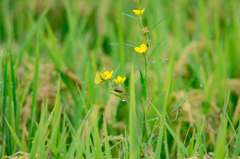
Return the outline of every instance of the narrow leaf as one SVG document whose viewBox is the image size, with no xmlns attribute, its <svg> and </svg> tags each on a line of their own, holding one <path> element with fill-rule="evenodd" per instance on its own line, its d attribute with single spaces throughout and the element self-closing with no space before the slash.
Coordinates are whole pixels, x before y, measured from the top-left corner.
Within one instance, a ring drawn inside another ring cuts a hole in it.
<svg viewBox="0 0 240 159">
<path fill-rule="evenodd" d="M 149 30 L 150 31 L 151 31 L 159 24 L 164 20 L 168 17 L 166 17 L 164 18 L 158 22 L 153 26 L 154 27 Z"/>
<path fill-rule="evenodd" d="M 10 125 L 5 117 L 4 117 L 10 131 L 15 141 L 20 149 L 21 150 L 25 152 L 26 152 L 25 148 L 24 147 L 17 136 L 17 135 Z"/>
<path fill-rule="evenodd" d="M 139 19 L 131 15 L 124 13 L 122 13 L 122 14 L 134 19 L 140 22 L 141 22 Z"/>
<path fill-rule="evenodd" d="M 34 74 L 33 89 L 32 103 L 31 112 L 30 130 L 29 133 L 30 131 L 29 137 L 32 138 L 34 137 L 36 129 L 36 125 L 34 123 L 36 119 L 37 115 L 36 117 L 37 110 L 37 106 L 38 90 L 38 83 L 39 67 L 39 55 L 38 40 L 38 36 L 37 38 L 37 42 L 36 55 L 35 70 Z M 31 148 L 31 141 L 29 141 L 29 145 Z"/>
</svg>

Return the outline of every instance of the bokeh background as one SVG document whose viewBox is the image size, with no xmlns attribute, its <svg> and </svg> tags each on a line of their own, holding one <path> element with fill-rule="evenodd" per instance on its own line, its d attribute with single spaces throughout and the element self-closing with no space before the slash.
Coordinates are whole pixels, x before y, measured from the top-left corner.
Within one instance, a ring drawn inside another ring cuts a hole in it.
<svg viewBox="0 0 240 159">
<path fill-rule="evenodd" d="M 94 84 L 95 72 L 100 71 L 113 70 L 118 75 L 127 77 L 124 88 L 128 95 L 129 89 L 129 80 L 132 64 L 135 68 L 136 96 L 140 96 L 141 87 L 138 66 L 135 60 L 136 58 L 143 68 L 144 64 L 143 59 L 137 59 L 142 56 L 133 50 L 135 49 L 129 45 L 138 46 L 143 39 L 140 22 L 128 15 L 138 18 L 131 10 L 138 9 L 138 0 L 57 0 L 53 1 L 45 0 L 0 0 L 0 42 L 1 60 L 7 51 L 10 44 L 16 73 L 16 83 L 21 91 L 17 95 L 21 107 L 20 132 L 22 136 L 28 137 L 27 129 L 31 114 L 32 95 L 36 50 L 37 36 L 39 41 L 40 64 L 38 98 L 38 112 L 40 112 L 42 102 L 49 97 L 49 111 L 53 108 L 56 96 L 58 78 L 61 73 L 63 81 L 61 85 L 61 105 L 69 116 L 69 118 L 76 127 L 85 114 L 84 107 L 96 107 L 99 111 L 99 130 L 104 116 L 107 118 L 108 132 L 112 135 L 111 142 L 113 144 L 120 140 L 128 123 L 128 104 L 111 94 L 112 90 L 106 82 L 99 85 Z M 204 120 L 205 143 L 207 152 L 213 152 L 220 123 L 224 104 L 228 101 L 227 113 L 232 125 L 227 127 L 227 141 L 231 140 L 234 133 L 232 129 L 237 128 L 239 123 L 240 101 L 240 2 L 236 0 L 142 0 L 141 8 L 146 8 L 143 17 L 143 23 L 148 29 L 155 28 L 148 33 L 150 53 L 161 42 L 153 54 L 153 60 L 149 63 L 148 84 L 148 98 L 161 113 L 170 78 L 166 75 L 173 69 L 170 93 L 170 99 L 168 103 L 167 112 L 169 112 L 180 102 L 182 106 L 181 112 L 173 123 L 174 128 L 181 141 L 188 141 L 190 137 L 186 137 L 187 133 L 192 134 L 197 124 L 196 120 L 198 115 L 202 113 Z M 170 153 L 175 154 L 177 150 L 177 146 L 173 139 L 169 137 Z M 151 106 L 148 112 L 148 118 L 153 119 L 159 116 Z M 156 124 L 155 120 L 149 122 L 148 132 Z M 86 105 L 84 105 L 79 94 L 78 85 L 81 90 Z M 228 148 L 231 152 L 234 147 L 234 141 L 230 141 Z M 174 120 L 177 114 L 169 113 L 170 120 Z M 112 153 L 118 157 L 118 152 L 116 148 Z M 142 108 L 136 107 L 141 115 Z M 172 60 L 174 65 L 169 65 Z M 160 21 L 159 25 L 153 27 Z"/>
</svg>

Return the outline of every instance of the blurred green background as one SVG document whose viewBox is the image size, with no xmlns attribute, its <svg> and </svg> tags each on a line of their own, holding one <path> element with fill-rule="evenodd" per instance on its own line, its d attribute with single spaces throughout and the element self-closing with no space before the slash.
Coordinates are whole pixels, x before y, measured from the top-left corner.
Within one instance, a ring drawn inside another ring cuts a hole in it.
<svg viewBox="0 0 240 159">
<path fill-rule="evenodd" d="M 111 135 L 116 136 L 123 134 L 128 122 L 128 105 L 110 93 L 111 89 L 106 83 L 96 86 L 94 80 L 96 71 L 114 70 L 118 75 L 127 77 L 124 88 L 129 93 L 129 79 L 132 65 L 135 65 L 136 96 L 140 97 L 140 80 L 138 66 L 135 60 L 141 56 L 133 48 L 126 43 L 137 47 L 144 37 L 140 31 L 141 25 L 137 20 L 129 16 L 138 17 L 131 11 L 138 8 L 138 1 L 122 0 L 61 0 L 57 1 L 41 0 L 0 0 L 0 48 L 2 61 L 11 48 L 15 68 L 16 80 L 20 91 L 17 95 L 21 107 L 20 134 L 28 127 L 31 110 L 32 94 L 32 82 L 34 73 L 37 37 L 38 35 L 39 43 L 40 67 L 38 93 L 38 112 L 41 111 L 40 105 L 49 96 L 49 111 L 54 105 L 57 88 L 57 80 L 60 73 L 63 79 L 61 87 L 61 104 L 76 128 L 81 119 L 85 115 L 84 106 L 89 108 L 95 105 L 100 110 L 99 123 L 100 130 L 103 116 L 107 116 L 108 130 Z M 236 0 L 142 0 L 141 8 L 145 8 L 143 15 L 143 24 L 149 29 L 162 20 L 148 35 L 150 52 L 154 50 L 161 40 L 164 40 L 156 49 L 153 56 L 153 60 L 149 63 L 148 84 L 148 98 L 161 113 L 169 79 L 167 75 L 171 70 L 172 78 L 170 92 L 170 99 L 168 103 L 167 112 L 171 111 L 183 97 L 181 113 L 178 116 L 177 120 L 173 122 L 173 126 L 181 141 L 183 141 L 188 130 L 191 135 L 197 124 L 198 115 L 202 113 L 205 123 L 204 127 L 206 148 L 207 152 L 213 152 L 222 113 L 222 109 L 229 93 L 227 114 L 232 124 L 228 125 L 227 142 L 231 139 L 234 133 L 232 129 L 238 126 L 240 107 L 240 1 Z M 177 150 L 175 140 L 169 137 L 171 154 L 175 154 Z M 148 119 L 159 117 L 153 108 L 149 108 Z M 86 106 L 83 103 L 79 95 L 77 86 L 80 86 Z M 155 124 L 154 122 L 149 122 L 149 126 L 147 131 L 151 131 Z M 234 140 L 227 146 L 231 152 L 234 147 Z M 175 114 L 169 113 L 170 120 L 175 119 Z M 137 61 L 144 67 L 143 58 Z M 137 107 L 137 111 L 141 114 L 142 108 Z M 173 70 L 169 62 L 173 60 Z M 1 82 L 3 79 L 3 71 L 1 70 Z M 116 157 L 118 152 L 114 152 Z M 186 137 L 187 141 L 191 138 Z"/>
</svg>

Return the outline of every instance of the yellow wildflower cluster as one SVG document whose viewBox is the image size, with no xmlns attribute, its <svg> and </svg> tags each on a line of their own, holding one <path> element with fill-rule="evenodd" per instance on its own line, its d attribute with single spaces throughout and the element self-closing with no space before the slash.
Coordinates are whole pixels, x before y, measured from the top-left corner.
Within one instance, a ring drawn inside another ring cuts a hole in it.
<svg viewBox="0 0 240 159">
<path fill-rule="evenodd" d="M 111 79 L 113 74 L 113 70 L 111 72 L 107 71 L 106 71 L 103 73 L 100 72 L 96 73 L 95 79 L 95 83 L 98 84 L 102 82 L 103 81 L 105 81 Z"/>
<path fill-rule="evenodd" d="M 105 73 L 99 72 L 97 72 L 95 78 L 95 83 L 98 84 L 99 84 L 104 81 L 108 81 L 109 79 L 110 83 L 112 81 L 113 71 L 113 69 L 111 72 L 107 71 L 103 72 Z M 114 82 L 118 84 L 119 84 L 123 83 L 126 79 L 126 77 L 124 77 L 118 76 L 116 80 L 114 77 Z"/>
<path fill-rule="evenodd" d="M 141 44 L 140 47 L 135 47 L 135 51 L 141 54 L 145 52 L 147 49 L 147 45 L 145 44 Z M 140 16 L 140 20 L 141 20 L 141 16 L 145 10 L 145 8 L 141 10 L 132 10 L 136 15 Z M 143 27 L 141 30 L 142 33 L 145 34 L 149 32 L 150 31 L 146 28 L 148 27 Z"/>
<path fill-rule="evenodd" d="M 113 73 L 113 71 L 109 72 L 110 71 L 105 71 L 104 73 L 100 72 L 97 72 L 95 78 L 95 83 L 98 84 L 99 84 L 104 81 L 110 82 L 110 83 L 113 87 L 113 82 L 115 82 L 117 84 L 122 84 L 126 79 L 126 77 L 117 76 L 117 78 L 112 79 Z M 146 56 L 146 55 L 142 53 L 145 53 L 148 48 L 146 44 L 142 43 L 139 47 L 135 47 L 135 51 Z M 141 16 L 145 10 L 145 8 L 141 10 L 140 9 L 138 10 L 132 10 L 136 15 L 140 16 L 141 23 L 142 23 Z M 147 27 L 143 27 L 141 30 L 143 34 L 145 34 L 149 32 L 147 29 Z"/>
</svg>

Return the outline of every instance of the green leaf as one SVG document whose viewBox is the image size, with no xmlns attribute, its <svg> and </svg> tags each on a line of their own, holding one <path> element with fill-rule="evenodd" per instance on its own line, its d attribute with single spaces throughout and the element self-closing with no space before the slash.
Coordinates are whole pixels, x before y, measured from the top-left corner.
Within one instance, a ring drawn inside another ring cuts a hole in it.
<svg viewBox="0 0 240 159">
<path fill-rule="evenodd" d="M 151 57 L 158 47 L 165 39 L 165 38 L 161 40 L 154 49 L 150 55 L 148 59 L 148 61 L 149 61 Z"/>
<path fill-rule="evenodd" d="M 39 56 L 38 39 L 38 35 L 37 37 L 37 42 L 36 55 L 35 70 L 34 74 L 33 89 L 32 103 L 31 112 L 31 119 L 30 124 L 29 137 L 32 138 L 35 136 L 36 126 L 34 122 L 36 121 L 37 115 L 37 108 L 38 92 L 38 84 L 39 68 Z M 30 148 L 32 144 L 30 140 L 29 143 Z"/>
<path fill-rule="evenodd" d="M 17 136 L 17 135 L 14 130 L 13 130 L 11 126 L 8 122 L 6 118 L 4 117 L 10 131 L 15 141 L 20 149 L 21 150 L 25 152 L 26 152 L 25 148 L 24 147 Z"/>
<path fill-rule="evenodd" d="M 2 110 L 3 108 L 2 113 L 3 111 L 2 122 L 3 122 L 2 125 L 2 140 L 4 140 L 5 128 L 5 121 L 4 116 L 6 116 L 6 112 L 7 100 L 7 55 L 5 55 L 4 64 L 4 70 L 3 74 L 4 72 L 3 87 L 3 103 Z M 5 146 L 3 146 L 2 149 L 2 157 L 4 153 L 3 149 L 4 151 Z"/>
<path fill-rule="evenodd" d="M 141 0 L 139 0 L 139 10 L 141 6 Z"/>
<path fill-rule="evenodd" d="M 114 93 L 110 92 L 110 94 L 114 95 L 120 98 L 121 99 L 123 99 L 121 96 Z"/>
<path fill-rule="evenodd" d="M 164 139 L 165 137 L 165 143 L 164 148 L 165 146 L 166 159 L 170 159 L 168 146 L 167 133 L 166 127 L 165 129 L 165 134 L 164 132 L 165 136 Z"/>
<path fill-rule="evenodd" d="M 11 45 L 9 46 L 10 62 L 10 69 L 11 75 L 12 93 L 12 97 L 14 108 L 14 117 L 16 121 L 15 120 L 16 128 L 16 133 L 18 137 L 19 135 L 19 112 L 20 112 L 17 108 L 17 103 L 15 89 L 16 91 L 15 83 L 14 68 L 13 59 L 12 61 L 12 56 Z M 17 117 L 18 115 L 18 119 Z"/>
<path fill-rule="evenodd" d="M 130 82 L 130 105 L 129 118 L 129 122 L 130 140 L 129 144 L 130 148 L 130 154 L 129 158 L 134 159 L 140 158 L 139 157 L 139 151 L 137 135 L 136 135 L 137 133 L 135 125 L 135 118 L 136 120 L 135 112 L 136 114 L 135 105 L 136 105 L 135 100 L 135 89 L 134 72 L 134 66 L 132 66 L 132 70 Z"/>
<path fill-rule="evenodd" d="M 97 118 L 98 114 L 98 110 L 97 109 L 93 109 L 93 124 L 92 122 L 93 126 L 93 136 L 94 144 L 96 155 L 97 155 L 99 159 L 103 158 L 101 145 L 99 132 L 98 127 L 98 122 Z"/>
<path fill-rule="evenodd" d="M 136 46 L 130 44 L 120 43 L 109 43 L 112 45 L 121 45 L 133 47 L 135 48 Z"/>
<path fill-rule="evenodd" d="M 144 74 L 142 69 L 140 65 L 137 60 L 132 54 L 126 47 L 124 47 L 131 56 L 133 57 L 134 61 L 136 61 L 137 64 L 142 74 Z"/>
<path fill-rule="evenodd" d="M 111 159 L 112 157 L 111 158 L 111 153 L 109 145 L 108 134 L 106 123 L 105 118 L 104 121 L 104 127 L 105 141 L 105 151 L 106 159 Z"/>
<path fill-rule="evenodd" d="M 164 18 L 155 24 L 149 31 L 151 31 L 159 24 L 164 20 L 168 17 L 166 17 Z"/>
<path fill-rule="evenodd" d="M 42 13 L 38 19 L 36 23 L 36 24 L 33 25 L 27 36 L 27 38 L 21 46 L 19 53 L 18 59 L 19 59 L 20 61 L 23 56 L 23 54 L 27 46 L 31 41 L 32 39 L 39 27 L 42 22 L 42 21 L 46 15 L 51 6 L 50 4 Z"/>
<path fill-rule="evenodd" d="M 190 144 L 188 150 L 188 157 L 192 157 L 194 155 L 193 150 L 194 143 L 195 137 L 195 128 L 193 131 L 192 137 L 190 141 Z"/>
<path fill-rule="evenodd" d="M 176 111 L 176 115 L 173 121 L 173 122 L 176 121 L 177 118 L 179 113 L 180 112 Z"/>
<path fill-rule="evenodd" d="M 146 84 L 142 73 L 141 72 L 142 71 L 138 71 L 140 72 L 140 81 L 142 87 L 141 92 L 141 97 L 143 101 L 146 101 L 146 95 L 147 97 L 146 88 Z"/>
<path fill-rule="evenodd" d="M 30 153 L 29 159 L 35 159 L 35 156 L 38 152 L 40 156 L 39 157 L 40 159 L 44 159 L 45 158 L 44 156 L 45 146 L 44 148 L 45 144 L 44 145 L 45 141 L 45 139 L 44 141 L 46 131 L 44 129 L 44 121 L 46 120 L 44 120 L 48 109 L 47 104 L 48 104 L 48 100 L 47 100 L 44 108 L 42 108 L 40 120 L 40 122 L 38 126 L 38 128 L 36 132 L 36 134 L 34 138 L 34 143 L 33 143 L 31 148 Z"/>
<path fill-rule="evenodd" d="M 60 106 L 60 91 L 61 85 L 60 87 L 61 83 L 61 76 L 59 76 L 58 84 L 58 88 L 56 97 L 55 106 L 54 105 L 55 110 L 53 116 L 53 127 L 52 131 L 53 130 L 51 138 L 54 145 L 57 145 L 57 141 L 59 137 L 60 127 L 60 121 L 59 123 L 61 115 Z"/>
<path fill-rule="evenodd" d="M 177 104 L 173 109 L 171 112 L 175 111 L 178 107 L 182 101 L 185 97 L 185 91 L 183 96 Z"/>
<path fill-rule="evenodd" d="M 158 137 L 158 141 L 155 153 L 155 159 L 159 159 L 160 158 L 160 154 L 162 146 L 162 142 L 164 131 L 165 127 L 164 129 L 165 123 L 164 125 L 166 115 L 167 113 L 166 114 L 167 104 L 168 100 L 170 91 L 171 79 L 172 76 L 170 76 L 170 79 L 168 83 L 168 87 L 165 100 L 163 110 L 162 109 L 162 114 L 160 122 L 160 132 Z"/>
<path fill-rule="evenodd" d="M 171 134 L 175 141 L 176 141 L 178 145 L 186 156 L 188 153 L 188 151 L 184 146 L 175 133 L 167 123 L 166 121 L 165 124 L 165 125 L 168 130 Z"/>
<path fill-rule="evenodd" d="M 140 22 L 141 22 L 139 19 L 131 15 L 124 13 L 122 13 L 122 14 L 134 19 Z"/>
</svg>

